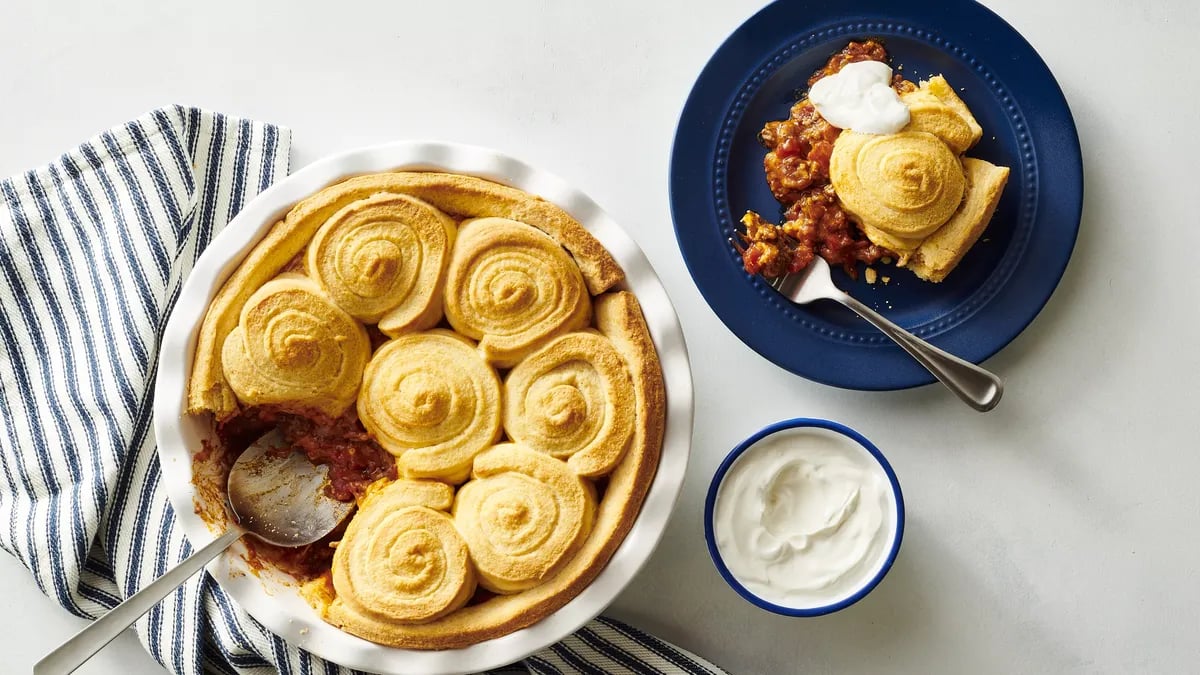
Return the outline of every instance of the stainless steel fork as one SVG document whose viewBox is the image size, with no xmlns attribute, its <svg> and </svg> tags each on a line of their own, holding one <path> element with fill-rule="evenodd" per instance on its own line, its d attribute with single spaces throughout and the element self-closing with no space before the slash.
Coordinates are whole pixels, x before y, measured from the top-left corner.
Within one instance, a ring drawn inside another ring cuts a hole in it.
<svg viewBox="0 0 1200 675">
<path fill-rule="evenodd" d="M 828 262 L 816 255 L 809 266 L 800 273 L 778 278 L 771 283 L 772 287 L 797 304 L 807 304 L 817 300 L 832 300 L 847 307 L 872 324 L 900 346 L 962 400 L 978 411 L 984 412 L 994 409 L 1003 395 L 1003 381 L 994 374 L 932 345 L 905 330 L 838 288 L 833 282 Z"/>
</svg>

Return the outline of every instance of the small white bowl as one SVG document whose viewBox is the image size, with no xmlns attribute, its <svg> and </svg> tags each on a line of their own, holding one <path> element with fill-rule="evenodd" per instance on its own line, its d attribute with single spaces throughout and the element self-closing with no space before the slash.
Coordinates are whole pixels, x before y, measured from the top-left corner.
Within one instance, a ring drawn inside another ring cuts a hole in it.
<svg viewBox="0 0 1200 675">
<path fill-rule="evenodd" d="M 798 617 L 811 617 L 832 613 L 854 604 L 876 587 L 890 569 L 899 551 L 903 535 L 905 514 L 903 498 L 898 479 L 887 460 L 874 444 L 853 429 L 839 423 L 823 419 L 797 418 L 775 423 L 760 430 L 745 440 L 730 452 L 719 467 L 710 484 L 705 504 L 704 520 L 706 541 L 711 558 L 725 581 L 742 597 L 758 607 L 782 615 Z M 806 429 L 841 437 L 849 447 L 863 456 L 867 461 L 878 464 L 886 476 L 890 487 L 885 496 L 886 520 L 885 543 L 876 559 L 870 561 L 861 582 L 824 602 L 808 605 L 781 605 L 760 596 L 743 584 L 728 567 L 718 546 L 714 523 L 716 507 L 722 485 L 729 471 L 743 454 L 755 447 L 760 441 L 776 434 L 798 432 Z"/>
<path fill-rule="evenodd" d="M 294 579 L 271 568 L 251 574 L 244 559 L 245 547 L 239 542 L 209 567 L 209 572 L 229 595 L 257 621 L 292 644 L 343 666 L 391 675 L 463 673 L 481 671 L 515 662 L 570 635 L 610 604 L 646 562 L 662 536 L 681 489 L 690 449 L 693 409 L 692 379 L 684 339 L 674 308 L 650 264 L 633 240 L 585 194 L 550 174 L 492 150 L 472 146 L 430 142 L 401 142 L 347 152 L 320 160 L 283 179 L 250 201 L 204 251 L 181 292 L 163 336 L 156 387 L 154 427 L 165 486 L 179 521 L 193 546 L 199 548 L 217 537 L 196 511 L 224 507 L 207 503 L 192 483 L 192 456 L 213 433 L 207 421 L 186 415 L 186 388 L 198 331 L 207 307 L 225 279 L 266 232 L 297 201 L 329 185 L 357 175 L 398 170 L 438 170 L 481 177 L 539 195 L 568 211 L 609 250 L 627 274 L 623 286 L 637 295 L 661 362 L 667 393 L 666 431 L 658 470 L 634 526 L 602 572 L 587 588 L 556 612 L 526 629 L 461 649 L 434 651 L 396 649 L 366 641 L 326 624 L 300 596 Z"/>
</svg>

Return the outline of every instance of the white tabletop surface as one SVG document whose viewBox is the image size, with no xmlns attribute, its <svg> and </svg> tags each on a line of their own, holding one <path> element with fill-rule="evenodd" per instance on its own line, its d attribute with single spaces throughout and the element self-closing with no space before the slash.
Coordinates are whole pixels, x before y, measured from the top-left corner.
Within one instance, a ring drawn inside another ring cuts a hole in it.
<svg viewBox="0 0 1200 675">
<path fill-rule="evenodd" d="M 1193 672 L 1200 660 L 1200 398 L 1195 393 L 1200 357 L 1196 158 L 1200 156 L 1199 5 L 1191 0 L 987 0 L 1037 48 L 1062 84 L 1080 129 L 1087 186 L 1083 223 L 1073 259 L 1053 299 L 1030 328 L 986 364 L 1007 379 L 1007 397 L 995 412 L 976 415 L 939 387 L 875 394 L 836 390 L 792 376 L 753 353 L 726 329 L 699 295 L 679 257 L 666 198 L 669 150 L 681 105 L 705 61 L 730 31 L 761 7 L 761 0 L 572 2 L 375 2 L 357 11 L 326 1 L 168 3 L 138 0 L 121 4 L 54 1 L 7 3 L 0 24 L 0 175 L 43 163 L 96 132 L 163 104 L 180 103 L 277 122 L 294 130 L 293 168 L 328 153 L 403 138 L 441 139 L 492 146 L 553 171 L 591 193 L 643 246 L 675 302 L 688 339 L 696 381 L 696 437 L 686 487 L 668 533 L 652 560 L 610 612 L 740 673 L 829 672 Z M 824 619 L 777 618 L 746 603 L 722 582 L 704 550 L 701 502 L 714 467 L 737 441 L 766 423 L 798 415 L 828 417 L 854 426 L 884 449 L 903 483 L 909 522 L 899 560 L 880 588 L 857 605 Z M 20 672 L 83 625 L 42 596 L 14 558 L 0 555 L 0 635 L 6 672 Z M 129 633 L 81 672 L 161 673 Z"/>
</svg>

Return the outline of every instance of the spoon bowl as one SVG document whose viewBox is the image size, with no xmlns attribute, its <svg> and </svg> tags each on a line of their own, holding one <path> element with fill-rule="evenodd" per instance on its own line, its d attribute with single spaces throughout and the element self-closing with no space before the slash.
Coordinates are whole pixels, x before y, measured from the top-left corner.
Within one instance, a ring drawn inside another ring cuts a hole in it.
<svg viewBox="0 0 1200 675">
<path fill-rule="evenodd" d="M 278 430 L 273 430 L 259 439 L 240 455 L 231 469 L 227 484 L 228 504 L 239 526 L 247 532 L 268 543 L 285 547 L 296 547 L 317 542 L 339 525 L 353 509 L 353 503 L 335 500 L 327 494 L 328 470 L 326 466 L 313 464 L 303 453 L 293 451 Z"/>
</svg>

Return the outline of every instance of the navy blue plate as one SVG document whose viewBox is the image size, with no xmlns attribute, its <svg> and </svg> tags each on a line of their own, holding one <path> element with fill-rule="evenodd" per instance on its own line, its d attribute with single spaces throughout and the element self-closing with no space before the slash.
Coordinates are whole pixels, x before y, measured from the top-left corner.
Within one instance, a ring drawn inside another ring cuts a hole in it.
<svg viewBox="0 0 1200 675">
<path fill-rule="evenodd" d="M 984 139 L 967 154 L 1012 168 L 1002 200 L 988 229 L 947 280 L 939 284 L 923 283 L 906 270 L 877 265 L 891 283 L 870 285 L 835 271 L 837 285 L 919 336 L 976 364 L 1002 349 L 1031 322 L 1052 294 L 1069 260 L 1078 231 L 1083 197 L 1082 159 L 1074 121 L 1058 84 L 1036 52 L 1014 29 L 988 9 L 972 1 L 910 0 L 902 4 L 879 0 L 826 3 L 779 0 L 749 19 L 723 43 L 701 73 L 683 109 L 672 150 L 670 197 L 677 238 L 690 273 L 708 303 L 734 334 L 767 359 L 808 379 L 845 388 L 871 390 L 900 389 L 934 382 L 934 378 L 899 348 L 852 313 L 831 302 L 797 307 L 742 269 L 739 256 L 729 242 L 742 215 L 749 209 L 778 220 L 782 210 L 766 186 L 757 134 L 767 120 L 783 119 L 810 76 L 851 39 L 880 38 L 898 68 L 913 81 L 942 73 L 983 125 Z"/>
<path fill-rule="evenodd" d="M 745 599 L 763 609 L 779 614 L 796 617 L 811 617 L 824 615 L 840 610 L 857 602 L 873 590 L 889 572 L 900 550 L 905 524 L 905 510 L 903 496 L 898 479 L 889 462 L 875 445 L 856 431 L 842 424 L 828 420 L 813 418 L 795 418 L 774 423 L 760 430 L 742 442 L 730 452 L 718 468 L 710 484 L 705 501 L 704 514 L 705 539 L 710 556 L 721 575 L 731 587 Z M 868 451 L 882 467 L 889 481 L 896 505 L 896 531 L 888 549 L 884 562 L 878 572 L 861 587 L 844 599 L 828 605 L 813 607 L 791 607 L 775 604 L 758 596 L 744 586 L 729 570 L 716 543 L 714 527 L 714 510 L 721 483 L 736 460 L 746 451 L 765 437 L 782 431 L 805 427 L 822 429 L 841 434 L 856 442 Z"/>
</svg>

